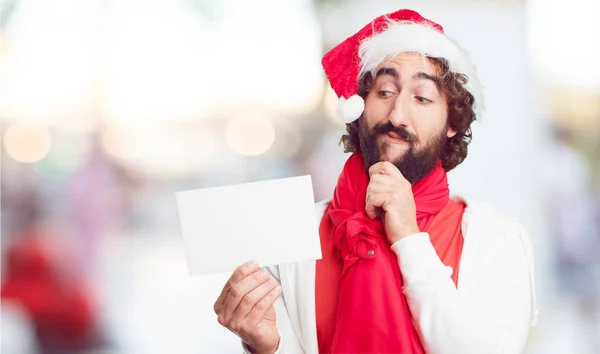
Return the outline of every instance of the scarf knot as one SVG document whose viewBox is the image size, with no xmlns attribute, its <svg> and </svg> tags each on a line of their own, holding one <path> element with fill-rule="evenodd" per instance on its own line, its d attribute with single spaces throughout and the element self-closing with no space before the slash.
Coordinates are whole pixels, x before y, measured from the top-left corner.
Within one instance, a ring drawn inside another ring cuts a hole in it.
<svg viewBox="0 0 600 354">
<path fill-rule="evenodd" d="M 340 222 L 334 230 L 334 245 L 338 258 L 343 260 L 342 274 L 344 274 L 348 268 L 360 259 L 369 259 L 376 256 L 383 242 L 385 244 L 386 240 L 382 224 L 379 220 L 369 218 L 364 210 L 351 212 L 353 211 L 340 209 L 336 210 L 332 210 L 330 214 L 331 218 Z"/>
</svg>

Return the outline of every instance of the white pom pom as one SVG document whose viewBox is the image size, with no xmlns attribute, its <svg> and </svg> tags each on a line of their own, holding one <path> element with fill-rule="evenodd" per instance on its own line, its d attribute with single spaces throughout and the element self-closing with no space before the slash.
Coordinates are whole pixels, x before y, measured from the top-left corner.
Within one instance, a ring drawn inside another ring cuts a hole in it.
<svg viewBox="0 0 600 354">
<path fill-rule="evenodd" d="M 347 99 L 341 97 L 338 102 L 336 109 L 336 114 L 343 122 L 347 123 L 351 123 L 360 117 L 364 110 L 364 101 L 359 95 L 355 94 Z"/>
</svg>

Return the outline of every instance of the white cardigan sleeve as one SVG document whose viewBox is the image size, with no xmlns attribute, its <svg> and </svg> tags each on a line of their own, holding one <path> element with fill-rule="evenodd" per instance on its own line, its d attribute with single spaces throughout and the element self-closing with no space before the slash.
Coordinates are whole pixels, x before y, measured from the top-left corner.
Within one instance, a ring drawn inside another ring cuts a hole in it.
<svg viewBox="0 0 600 354">
<path fill-rule="evenodd" d="M 427 233 L 420 233 L 398 241 L 391 246 L 398 257 L 399 266 L 404 280 L 404 289 L 416 328 L 427 353 L 518 353 L 523 350 L 530 326 L 534 322 L 535 306 L 532 259 L 529 241 L 522 228 L 516 222 L 507 229 L 506 240 L 490 259 L 477 265 L 477 278 L 466 294 L 458 290 L 451 278 L 452 269 L 442 263 L 431 243 Z M 459 268 L 459 278 L 463 270 Z"/>
</svg>

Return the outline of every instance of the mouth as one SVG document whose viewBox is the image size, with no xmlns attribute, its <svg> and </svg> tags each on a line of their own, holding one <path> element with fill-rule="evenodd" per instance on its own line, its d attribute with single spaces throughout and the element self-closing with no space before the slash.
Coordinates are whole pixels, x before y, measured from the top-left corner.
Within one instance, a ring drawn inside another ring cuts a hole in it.
<svg viewBox="0 0 600 354">
<path fill-rule="evenodd" d="M 389 133 L 382 134 L 383 139 L 392 143 L 397 144 L 406 144 L 409 142 L 398 135 L 397 134 L 392 132 L 387 132 Z"/>
</svg>

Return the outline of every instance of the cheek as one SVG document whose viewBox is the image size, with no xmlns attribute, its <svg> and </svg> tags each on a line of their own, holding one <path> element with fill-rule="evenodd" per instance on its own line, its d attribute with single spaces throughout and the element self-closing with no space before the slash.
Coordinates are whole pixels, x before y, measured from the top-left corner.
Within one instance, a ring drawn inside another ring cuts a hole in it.
<svg viewBox="0 0 600 354">
<path fill-rule="evenodd" d="M 446 121 L 446 110 L 442 107 L 432 107 L 430 108 L 417 109 L 414 113 L 414 115 L 419 118 L 413 120 L 413 127 L 419 138 L 421 145 L 429 141 L 434 136 L 436 132 L 440 132 L 445 129 Z"/>
<path fill-rule="evenodd" d="M 371 100 L 367 99 L 365 103 L 365 118 L 368 124 L 369 128 L 373 127 L 377 124 L 388 120 L 391 110 L 391 106 L 383 102 L 379 102 L 375 99 Z"/>
</svg>

